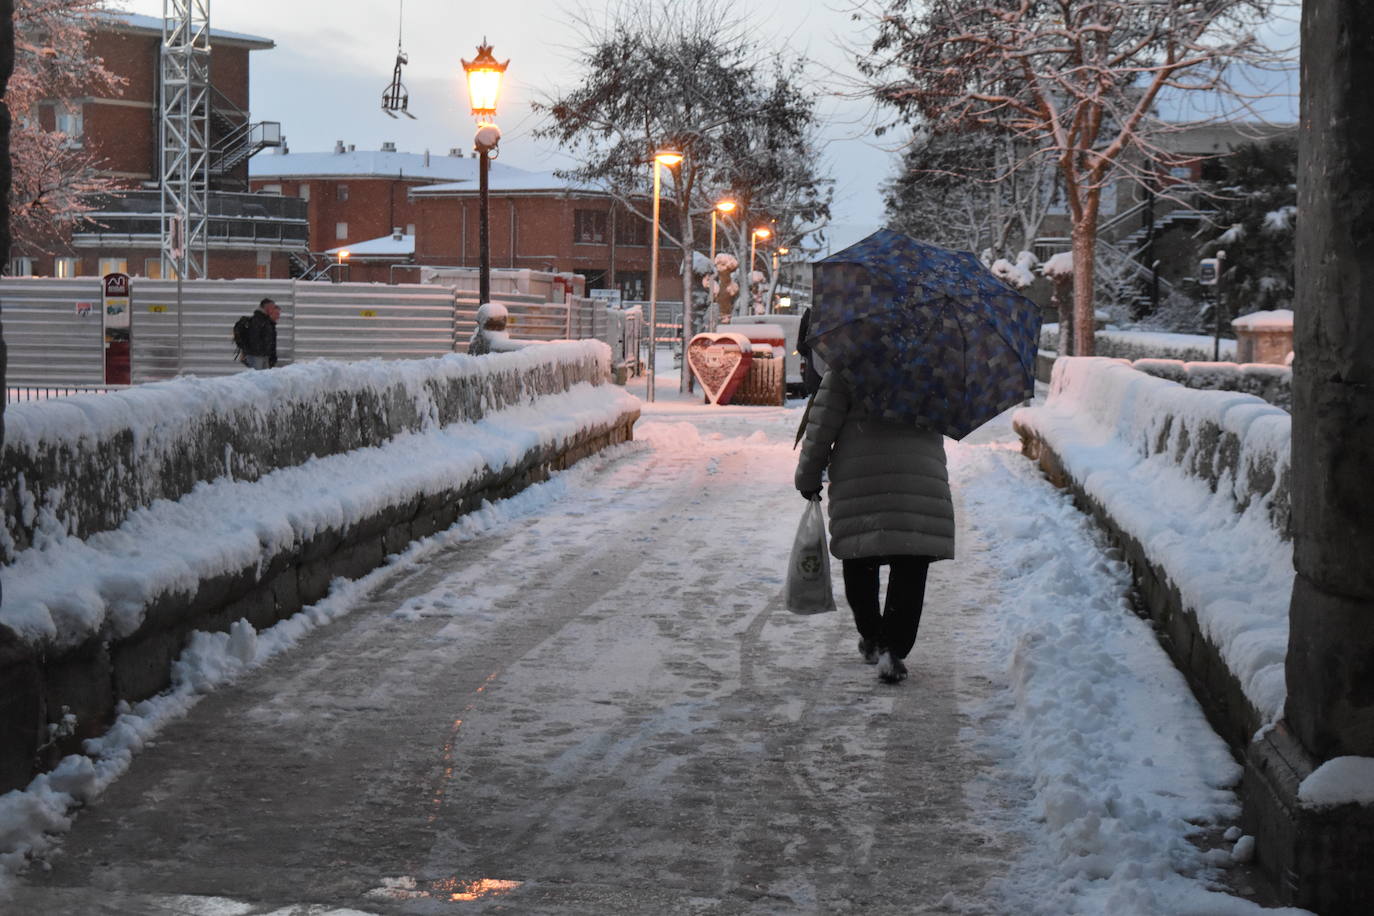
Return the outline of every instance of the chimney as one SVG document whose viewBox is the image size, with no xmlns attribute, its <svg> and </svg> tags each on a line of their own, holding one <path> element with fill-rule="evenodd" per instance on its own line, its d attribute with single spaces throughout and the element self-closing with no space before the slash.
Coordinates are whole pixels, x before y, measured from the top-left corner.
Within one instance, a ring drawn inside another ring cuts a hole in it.
<svg viewBox="0 0 1374 916">
<path fill-rule="evenodd" d="M 384 141 L 381 146 L 381 152 L 396 152 L 396 145 L 394 141 Z"/>
<path fill-rule="evenodd" d="M 430 153 L 429 149 L 425 149 L 423 161 L 424 167 L 428 168 L 430 165 Z"/>
<path fill-rule="evenodd" d="M 450 148 L 448 155 L 451 157 L 456 157 L 460 158 L 464 156 L 464 154 L 460 148 Z"/>
<path fill-rule="evenodd" d="M 336 140 L 334 151 L 337 154 L 341 154 L 345 152 L 345 146 L 342 140 Z"/>
<path fill-rule="evenodd" d="M 355 144 L 348 144 L 347 149 L 348 152 L 353 152 L 356 148 Z"/>
<path fill-rule="evenodd" d="M 473 150 L 470 154 L 470 157 L 476 159 L 479 155 L 477 151 Z"/>
<path fill-rule="evenodd" d="M 392 238 L 398 241 L 402 240 L 404 235 L 403 229 L 400 227 L 393 227 Z"/>
<path fill-rule="evenodd" d="M 289 154 L 289 149 L 286 136 L 284 134 L 281 138 L 281 142 L 276 151 L 278 155 L 285 155 Z"/>
</svg>

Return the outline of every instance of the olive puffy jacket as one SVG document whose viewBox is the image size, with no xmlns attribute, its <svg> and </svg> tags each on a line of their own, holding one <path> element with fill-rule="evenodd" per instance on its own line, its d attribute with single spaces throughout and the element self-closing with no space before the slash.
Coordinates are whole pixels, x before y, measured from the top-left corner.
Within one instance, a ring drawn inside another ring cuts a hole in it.
<svg viewBox="0 0 1374 916">
<path fill-rule="evenodd" d="M 947 560 L 954 557 L 954 518 L 942 435 L 938 433 L 863 415 L 840 375 L 832 371 L 825 374 L 808 415 L 795 481 L 799 492 L 820 491 L 823 471 L 829 466 L 829 524 L 831 553 L 840 560 L 903 554 Z"/>
</svg>

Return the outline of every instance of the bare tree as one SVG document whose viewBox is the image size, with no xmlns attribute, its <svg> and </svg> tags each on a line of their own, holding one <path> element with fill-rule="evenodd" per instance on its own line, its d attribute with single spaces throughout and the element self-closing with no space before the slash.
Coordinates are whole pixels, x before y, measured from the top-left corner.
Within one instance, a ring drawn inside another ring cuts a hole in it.
<svg viewBox="0 0 1374 916">
<path fill-rule="evenodd" d="M 12 120 L 10 145 L 12 184 L 8 195 L 12 237 L 32 251 L 49 252 L 69 228 L 89 212 L 88 195 L 114 189 L 119 182 L 100 174 L 97 152 L 86 147 L 77 128 L 81 96 L 116 96 L 125 81 L 105 68 L 102 60 L 91 52 L 89 37 L 94 20 L 107 12 L 107 0 L 14 0 L 14 70 L 5 95 Z"/>
<path fill-rule="evenodd" d="M 673 0 L 657 6 L 627 3 L 613 13 L 608 24 L 583 23 L 584 71 L 579 85 L 569 93 L 536 105 L 548 118 L 537 134 L 556 140 L 581 163 L 564 174 L 605 188 L 625 209 L 651 220 L 651 203 L 646 192 L 654 150 L 672 146 L 685 156 L 666 186 L 661 231 L 680 250 L 684 294 L 683 335 L 692 330 L 691 298 L 698 233 L 717 198 L 727 192 L 739 199 L 752 218 L 777 219 L 799 226 L 828 217 L 827 183 L 818 176 L 811 142 L 815 121 L 813 96 L 802 86 L 802 62 L 774 65 L 735 9 L 717 0 Z"/>
<path fill-rule="evenodd" d="M 1279 65 L 1279 55 L 1265 46 L 1256 35 L 1278 0 L 874 0 L 863 8 L 877 23 L 871 56 L 858 62 L 876 96 L 906 117 L 938 131 L 990 129 L 1014 136 L 1056 167 L 1072 225 L 1075 339 L 1078 355 L 1093 353 L 1093 287 L 1097 225 L 1103 189 L 1122 176 L 1148 183 L 1151 169 L 1178 160 L 1158 142 L 1171 127 L 1157 116 L 1157 104 L 1168 94 L 1204 92 L 1245 102 L 1230 84 L 1230 69 L 1240 61 L 1261 66 Z"/>
</svg>

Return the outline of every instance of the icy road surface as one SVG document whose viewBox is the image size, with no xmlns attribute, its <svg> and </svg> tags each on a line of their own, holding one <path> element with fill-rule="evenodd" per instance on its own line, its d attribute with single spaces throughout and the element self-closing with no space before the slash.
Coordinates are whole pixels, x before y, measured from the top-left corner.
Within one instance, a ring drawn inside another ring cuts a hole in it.
<svg viewBox="0 0 1374 916">
<path fill-rule="evenodd" d="M 673 396 L 647 408 L 632 443 L 607 452 L 412 549 L 383 570 L 327 599 L 332 619 L 276 652 L 258 651 L 255 667 L 166 722 L 125 773 L 79 815 L 60 846 L 17 878 L 3 913 L 333 916 L 352 913 L 1103 913 L 1251 913 L 1253 903 L 1217 893 L 1231 855 L 1219 836 L 1239 814 L 1231 789 L 1240 772 L 1125 599 L 1128 578 L 1076 511 L 1019 456 L 1004 420 L 948 448 L 957 502 L 959 559 L 934 565 L 909 682 L 887 687 L 862 663 L 834 564 L 840 612 L 806 619 L 788 614 L 779 601 L 786 555 L 803 503 L 791 487 L 798 408 L 706 408 Z M 254 658 L 251 632 L 224 651 Z"/>
</svg>

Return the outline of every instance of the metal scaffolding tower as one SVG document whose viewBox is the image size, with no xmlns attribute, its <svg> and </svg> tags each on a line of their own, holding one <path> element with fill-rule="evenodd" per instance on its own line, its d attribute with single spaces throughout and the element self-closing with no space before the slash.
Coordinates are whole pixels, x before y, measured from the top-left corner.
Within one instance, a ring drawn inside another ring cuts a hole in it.
<svg viewBox="0 0 1374 916">
<path fill-rule="evenodd" d="M 163 263 L 175 269 L 177 277 L 188 279 L 205 277 L 207 265 L 209 161 L 210 63 L 209 0 L 164 0 L 160 85 L 161 107 L 160 129 L 161 151 L 161 242 Z"/>
</svg>

